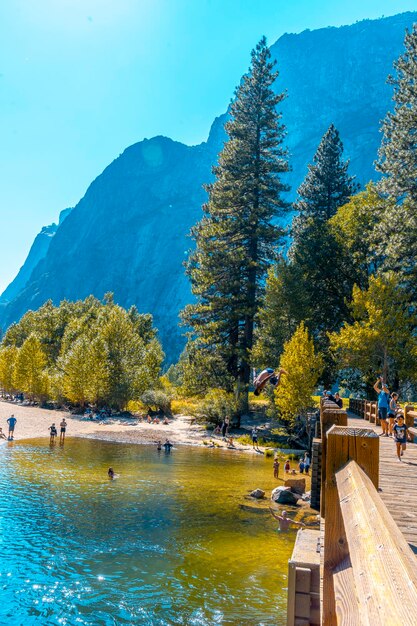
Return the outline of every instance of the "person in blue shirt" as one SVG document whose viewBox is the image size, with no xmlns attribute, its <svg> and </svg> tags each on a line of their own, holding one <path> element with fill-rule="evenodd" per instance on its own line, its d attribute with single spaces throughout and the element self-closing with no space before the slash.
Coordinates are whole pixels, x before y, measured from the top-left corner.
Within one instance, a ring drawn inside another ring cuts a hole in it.
<svg viewBox="0 0 417 626">
<path fill-rule="evenodd" d="M 13 439 L 14 431 L 17 420 L 14 416 L 13 413 L 7 420 L 7 421 L 9 428 L 8 438 L 11 439 Z"/>
<path fill-rule="evenodd" d="M 382 429 L 382 436 L 389 437 L 388 428 L 388 419 L 387 421 L 390 398 L 390 396 L 388 388 L 384 381 L 383 377 L 381 376 L 374 385 L 374 389 L 378 395 L 378 416 L 380 420 Z"/>
</svg>

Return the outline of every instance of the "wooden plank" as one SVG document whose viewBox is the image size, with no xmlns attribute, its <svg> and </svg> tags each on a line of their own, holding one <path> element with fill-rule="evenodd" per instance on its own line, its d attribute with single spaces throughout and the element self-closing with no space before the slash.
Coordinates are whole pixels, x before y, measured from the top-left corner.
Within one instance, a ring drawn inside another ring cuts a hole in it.
<svg viewBox="0 0 417 626">
<path fill-rule="evenodd" d="M 336 472 L 336 480 L 340 501 L 340 505 L 347 541 L 361 619 L 360 624 L 381 625 L 390 625 L 415 626 L 417 618 L 417 561 L 370 479 L 355 461 L 350 461 L 345 467 Z"/>
<path fill-rule="evenodd" d="M 333 626 L 336 622 L 335 593 L 333 571 L 349 554 L 348 546 L 339 501 L 339 497 L 335 477 L 336 472 L 352 458 L 371 476 L 376 488 L 378 486 L 379 472 L 379 438 L 372 428 L 354 428 L 334 426 L 327 432 L 327 441 L 326 480 L 324 486 L 326 501 L 326 530 L 324 538 L 323 577 L 323 621 L 326 626 Z"/>
<path fill-rule="evenodd" d="M 338 626 L 357 626 L 362 623 L 359 611 L 359 600 L 354 580 L 352 567 L 349 556 L 348 556 L 333 570 L 333 579 L 335 598 L 336 619 Z"/>
<path fill-rule="evenodd" d="M 333 408 L 329 409 L 323 408 L 321 415 L 321 426 L 322 448 L 321 484 L 320 511 L 321 516 L 325 518 L 325 491 L 322 486 L 325 484 L 326 470 L 326 448 L 327 444 L 326 433 L 333 425 L 343 426 L 347 426 L 347 413 L 342 409 L 340 409 L 332 402 Z"/>
</svg>

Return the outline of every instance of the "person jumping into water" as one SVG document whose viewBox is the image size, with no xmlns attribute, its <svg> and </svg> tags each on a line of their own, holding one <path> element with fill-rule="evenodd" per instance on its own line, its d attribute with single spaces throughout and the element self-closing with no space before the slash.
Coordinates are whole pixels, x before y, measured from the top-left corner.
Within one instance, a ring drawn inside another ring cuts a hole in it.
<svg viewBox="0 0 417 626">
<path fill-rule="evenodd" d="M 287 371 L 280 367 L 277 372 L 271 368 L 267 368 L 262 370 L 259 375 L 255 377 L 254 382 L 254 395 L 259 396 L 263 389 L 264 389 L 268 382 L 276 388 L 279 384 L 281 375 L 284 374 L 288 374 Z"/>
</svg>

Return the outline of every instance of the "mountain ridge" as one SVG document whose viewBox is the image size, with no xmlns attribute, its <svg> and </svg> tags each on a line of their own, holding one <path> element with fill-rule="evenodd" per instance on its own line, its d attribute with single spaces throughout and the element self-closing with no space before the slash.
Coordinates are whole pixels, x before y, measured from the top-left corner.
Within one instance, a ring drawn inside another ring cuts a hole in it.
<svg viewBox="0 0 417 626">
<path fill-rule="evenodd" d="M 0 322 L 4 328 L 31 308 L 37 308 L 50 298 L 56 303 L 65 298 L 72 300 L 85 297 L 91 293 L 101 299 L 106 291 L 114 291 L 116 301 L 125 306 L 136 304 L 141 312 L 152 312 L 169 361 L 176 360 L 184 342 L 178 323 L 178 313 L 192 298 L 183 265 L 192 242 L 187 233 L 202 215 L 201 206 L 207 197 L 201 185 L 212 180 L 211 170 L 226 136 L 223 126 L 227 117 L 227 112 L 213 120 L 207 140 L 191 147 L 161 135 L 130 145 L 93 180 L 83 197 L 67 216 L 42 248 L 43 256 L 28 258 L 21 270 L 23 274 L 14 293 L 10 286 L 3 292 Z M 377 155 L 380 122 L 391 105 L 391 88 L 386 85 L 386 78 L 396 57 L 401 53 L 405 28 L 417 20 L 417 13 L 408 12 L 388 18 L 358 22 L 352 26 L 332 27 L 284 35 L 270 46 L 279 71 L 276 91 L 287 91 L 288 96 L 281 104 L 293 171 L 286 177 L 292 188 L 289 198 L 293 200 L 322 135 L 333 121 L 340 132 L 347 156 L 351 158 L 351 172 L 357 175 L 362 185 L 375 176 L 373 162 Z M 13 294 L 9 302 L 4 300 L 6 294 Z"/>
</svg>

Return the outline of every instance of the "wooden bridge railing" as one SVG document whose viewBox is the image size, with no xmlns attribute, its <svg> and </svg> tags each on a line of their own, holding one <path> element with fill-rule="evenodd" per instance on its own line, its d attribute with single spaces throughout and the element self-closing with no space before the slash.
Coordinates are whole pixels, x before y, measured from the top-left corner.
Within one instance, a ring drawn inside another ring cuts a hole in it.
<svg viewBox="0 0 417 626">
<path fill-rule="evenodd" d="M 321 625 L 334 626 L 344 624 L 375 626 L 386 625 L 416 626 L 417 620 L 417 561 L 415 557 L 378 493 L 379 467 L 379 436 L 372 428 L 353 428 L 341 423 L 345 420 L 346 413 L 325 402 L 321 405 L 322 451 L 324 455 L 322 459 L 321 512 L 324 519 L 324 540 L 322 564 L 322 574 L 323 584 Z M 356 407 L 371 419 L 376 413 L 372 403 L 361 400 Z"/>
<path fill-rule="evenodd" d="M 377 402 L 365 400 L 366 399 L 350 398 L 349 401 L 349 411 L 362 418 L 378 425 L 381 424 L 378 415 Z M 406 405 L 404 408 L 404 412 L 405 424 L 409 427 L 409 431 L 415 438 L 417 435 L 417 430 L 415 429 L 415 425 L 417 418 L 417 411 L 415 411 L 413 405 Z"/>
</svg>

